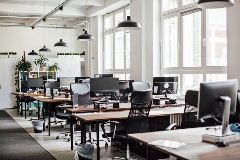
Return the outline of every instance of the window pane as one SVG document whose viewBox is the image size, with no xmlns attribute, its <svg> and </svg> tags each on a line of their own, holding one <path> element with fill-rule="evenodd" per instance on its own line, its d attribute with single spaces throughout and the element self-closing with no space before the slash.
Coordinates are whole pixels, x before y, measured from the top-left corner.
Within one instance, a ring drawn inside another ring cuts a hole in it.
<svg viewBox="0 0 240 160">
<path fill-rule="evenodd" d="M 222 81 L 227 80 L 227 74 L 206 74 L 206 82 L 211 82 Z"/>
<path fill-rule="evenodd" d="M 178 67 L 178 61 L 179 57 L 178 48 L 178 20 L 177 16 L 173 16 L 175 17 L 172 17 L 164 19 L 163 24 L 163 63 L 163 67 Z"/>
<path fill-rule="evenodd" d="M 107 15 L 105 18 L 105 30 L 109 29 L 113 27 L 113 15 Z"/>
<path fill-rule="evenodd" d="M 115 78 L 119 78 L 119 80 L 125 80 L 125 74 L 115 74 L 114 76 Z"/>
<path fill-rule="evenodd" d="M 183 6 L 186 5 L 196 2 L 198 2 L 198 0 L 182 0 L 182 4 Z"/>
<path fill-rule="evenodd" d="M 123 17 L 123 11 L 116 13 L 115 16 L 115 26 L 118 26 L 119 23 L 125 20 Z"/>
<path fill-rule="evenodd" d="M 128 15 L 129 17 L 130 15 L 130 7 L 127 7 L 126 12 L 126 19 Z"/>
<path fill-rule="evenodd" d="M 119 31 L 115 33 L 115 69 L 124 69 L 124 31 Z"/>
<path fill-rule="evenodd" d="M 130 33 L 131 32 L 127 31 L 126 36 L 126 69 L 130 69 Z"/>
<path fill-rule="evenodd" d="M 203 82 L 203 75 L 201 74 L 183 74 L 183 93 L 185 94 L 187 90 L 189 90 L 193 89 L 198 90 L 201 82 Z"/>
<path fill-rule="evenodd" d="M 130 74 L 126 74 L 126 80 L 130 80 Z"/>
<path fill-rule="evenodd" d="M 113 33 L 112 33 L 105 35 L 105 54 L 104 59 L 105 57 L 104 61 L 105 65 L 105 69 L 113 69 Z"/>
<path fill-rule="evenodd" d="M 192 13 L 182 16 L 183 34 L 182 38 L 183 40 L 183 67 L 200 67 L 201 65 L 201 12 L 200 11 Z"/>
<path fill-rule="evenodd" d="M 162 0 L 162 10 L 163 12 L 166 11 L 173 9 L 178 8 L 178 0 Z"/>
<path fill-rule="evenodd" d="M 226 11 L 225 7 L 220 9 L 208 9 L 206 12 L 206 65 L 209 66 L 227 66 L 227 46 L 226 27 Z"/>
</svg>

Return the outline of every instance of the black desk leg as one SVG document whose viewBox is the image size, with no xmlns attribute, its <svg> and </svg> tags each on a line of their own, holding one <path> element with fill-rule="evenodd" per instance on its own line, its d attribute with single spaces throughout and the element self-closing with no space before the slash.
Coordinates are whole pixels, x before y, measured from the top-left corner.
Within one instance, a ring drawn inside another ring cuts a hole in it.
<svg viewBox="0 0 240 160">
<path fill-rule="evenodd" d="M 38 100 L 38 121 L 40 118 L 40 102 Z"/>
<path fill-rule="evenodd" d="M 73 150 L 73 116 L 70 116 L 70 131 L 71 145 L 71 150 Z"/>
<path fill-rule="evenodd" d="M 48 125 L 49 137 L 50 135 L 50 130 L 51 124 L 50 119 L 51 121 L 50 111 L 50 107 L 51 106 L 47 105 L 48 109 Z"/>
<path fill-rule="evenodd" d="M 99 122 L 96 122 L 96 129 L 97 143 L 97 160 L 100 160 L 100 153 L 99 140 Z"/>
<path fill-rule="evenodd" d="M 17 114 L 20 114 L 19 109 L 20 111 L 20 97 L 18 96 L 16 96 L 17 102 Z"/>
<path fill-rule="evenodd" d="M 26 107 L 27 109 L 26 104 L 26 100 L 24 101 L 25 103 L 25 120 L 26 118 Z"/>
<path fill-rule="evenodd" d="M 43 131 L 45 131 L 45 110 L 44 112 L 46 105 L 47 104 L 43 103 L 42 111 L 43 121 L 44 121 L 43 126 Z"/>
<path fill-rule="evenodd" d="M 147 156 L 146 154 L 147 157 L 145 158 L 149 159 L 150 157 L 150 150 L 149 152 L 150 149 L 148 145 L 147 146 Z"/>
</svg>

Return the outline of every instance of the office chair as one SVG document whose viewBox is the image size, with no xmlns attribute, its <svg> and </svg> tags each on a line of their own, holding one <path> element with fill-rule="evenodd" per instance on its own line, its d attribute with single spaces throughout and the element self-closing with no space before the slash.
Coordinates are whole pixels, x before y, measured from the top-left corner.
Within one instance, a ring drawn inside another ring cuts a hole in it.
<svg viewBox="0 0 240 160">
<path fill-rule="evenodd" d="M 116 131 L 115 129 L 113 133 L 106 133 L 104 129 L 103 132 L 103 137 L 108 139 L 110 135 L 111 139 L 112 145 L 118 148 L 125 150 L 128 148 L 128 143 L 127 134 L 134 133 L 139 133 L 148 132 L 149 130 L 148 121 L 148 117 L 152 102 L 152 90 L 146 90 L 144 91 L 134 91 L 131 96 L 131 106 L 128 117 L 124 124 L 125 124 L 125 128 L 124 130 Z"/>
<path fill-rule="evenodd" d="M 151 83 L 148 81 L 143 81 L 141 82 L 132 82 L 133 91 L 150 90 L 151 90 Z"/>
<path fill-rule="evenodd" d="M 89 83 L 73 83 L 71 84 L 70 85 L 70 90 L 71 94 L 72 94 L 77 92 L 78 94 L 78 105 L 88 105 L 92 103 L 90 96 L 90 87 Z M 60 119 L 64 119 L 64 120 L 68 121 L 70 117 L 70 113 L 66 112 L 67 111 L 56 110 L 56 112 L 55 116 Z M 65 134 L 66 137 L 69 133 L 70 132 L 62 132 L 55 138 L 58 139 L 59 139 L 59 135 L 61 134 Z M 67 141 L 70 141 L 70 138 L 68 138 Z M 72 96 L 70 97 L 73 98 Z M 77 123 L 76 121 L 75 123 Z M 75 133 L 77 133 L 76 131 Z"/>
<path fill-rule="evenodd" d="M 121 103 L 128 103 L 128 98 L 130 90 L 129 89 L 129 81 L 125 80 L 127 81 L 119 81 L 119 99 Z"/>
</svg>

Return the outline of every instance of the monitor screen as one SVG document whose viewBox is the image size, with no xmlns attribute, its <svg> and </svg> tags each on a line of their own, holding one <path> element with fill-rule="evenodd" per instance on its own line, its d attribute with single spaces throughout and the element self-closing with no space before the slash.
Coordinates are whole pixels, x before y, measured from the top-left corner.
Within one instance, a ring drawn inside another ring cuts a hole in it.
<svg viewBox="0 0 240 160">
<path fill-rule="evenodd" d="M 107 77 L 113 77 L 113 74 L 94 74 L 94 78 Z"/>
<path fill-rule="evenodd" d="M 62 87 L 66 86 L 70 86 L 70 84 L 75 82 L 75 78 L 73 77 L 60 77 L 60 86 Z"/>
<path fill-rule="evenodd" d="M 165 97 L 167 94 L 175 94 L 177 93 L 178 85 L 178 77 L 154 77 L 153 80 L 153 95 L 164 95 L 165 93 Z"/>
<path fill-rule="evenodd" d="M 101 78 L 90 78 L 90 91 L 94 93 L 102 93 L 106 92 L 107 93 L 111 92 L 115 92 L 119 90 L 119 78 L 103 77 Z"/>
<path fill-rule="evenodd" d="M 43 88 L 43 78 L 28 78 L 27 81 L 27 87 L 31 89 L 42 88 Z"/>
<path fill-rule="evenodd" d="M 49 83 L 45 83 L 44 87 L 45 85 L 45 88 L 55 89 L 59 89 L 60 87 L 60 82 L 53 82 Z"/>
<path fill-rule="evenodd" d="M 236 80 L 226 80 L 228 81 L 214 82 L 210 82 L 200 83 L 200 88 L 198 102 L 198 113 L 197 117 L 199 120 L 209 118 L 213 118 L 217 121 L 216 117 L 222 119 L 222 131 L 221 135 L 227 135 L 227 127 L 229 123 L 229 119 L 230 113 L 232 113 L 236 112 L 237 91 L 238 87 L 238 81 Z"/>
<path fill-rule="evenodd" d="M 75 83 L 83 83 L 81 82 L 85 79 L 89 79 L 91 77 L 75 77 Z"/>
</svg>

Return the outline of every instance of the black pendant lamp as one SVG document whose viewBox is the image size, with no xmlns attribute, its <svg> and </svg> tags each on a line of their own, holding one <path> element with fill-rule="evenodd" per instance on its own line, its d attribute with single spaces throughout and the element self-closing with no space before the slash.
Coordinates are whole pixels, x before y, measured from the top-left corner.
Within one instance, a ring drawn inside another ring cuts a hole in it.
<svg viewBox="0 0 240 160">
<path fill-rule="evenodd" d="M 68 47 L 67 43 L 63 42 L 61 38 L 60 41 L 56 43 L 55 43 L 54 47 Z"/>
<path fill-rule="evenodd" d="M 198 3 L 197 7 L 200 8 L 208 9 L 215 8 L 221 8 L 230 7 L 234 5 L 234 0 L 199 0 Z"/>
<path fill-rule="evenodd" d="M 130 16 L 127 16 L 127 20 L 124 21 L 119 23 L 117 27 L 118 29 L 123 30 L 136 30 L 141 29 L 141 27 L 140 23 L 133 21 L 132 21 Z"/>
<path fill-rule="evenodd" d="M 78 40 L 83 41 L 93 41 L 94 40 L 94 36 L 90 35 L 92 34 L 87 33 L 87 31 L 88 30 L 84 29 L 83 28 L 84 34 L 78 36 Z"/>
<path fill-rule="evenodd" d="M 41 52 L 51 52 L 51 50 L 45 47 L 47 46 L 43 45 L 45 46 L 38 51 Z"/>
<path fill-rule="evenodd" d="M 32 51 L 27 54 L 30 55 L 38 55 L 38 53 L 36 53 L 33 49 Z"/>
</svg>

